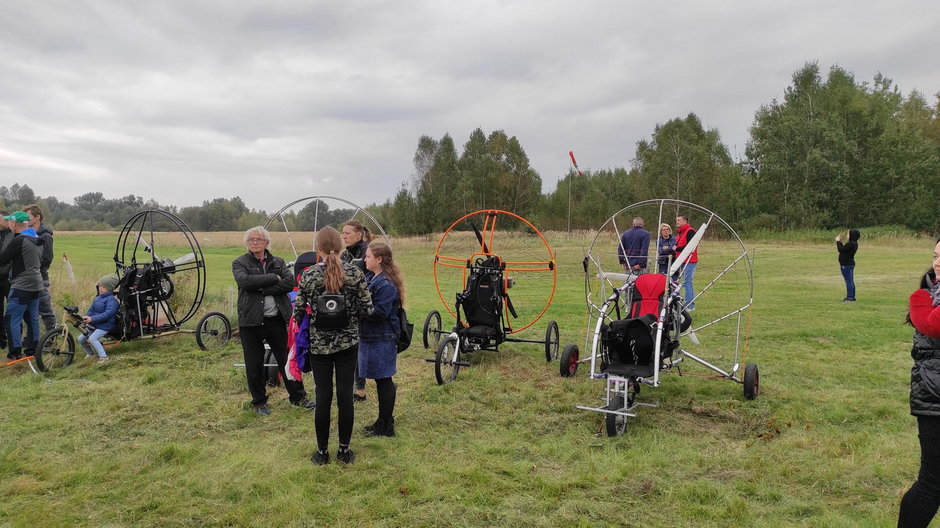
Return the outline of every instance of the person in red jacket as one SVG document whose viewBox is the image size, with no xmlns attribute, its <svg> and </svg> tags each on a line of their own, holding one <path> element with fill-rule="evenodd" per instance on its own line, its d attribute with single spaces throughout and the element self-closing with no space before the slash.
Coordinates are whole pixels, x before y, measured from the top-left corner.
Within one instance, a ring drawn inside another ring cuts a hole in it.
<svg viewBox="0 0 940 528">
<path fill-rule="evenodd" d="M 910 295 L 908 321 L 915 329 L 911 354 L 914 362 L 911 372 L 910 411 L 917 419 L 921 458 L 918 479 L 905 494 L 901 501 L 897 527 L 927 527 L 940 506 L 940 282 L 936 279 L 940 271 L 940 238 L 934 248 L 932 268 L 922 277 L 920 288 Z"/>
<path fill-rule="evenodd" d="M 695 297 L 693 283 L 693 279 L 698 261 L 697 247 L 685 263 L 680 271 L 683 278 L 684 296 L 684 304 L 686 309 L 690 311 L 695 310 L 694 299 Z M 676 255 L 679 256 L 695 235 L 696 231 L 689 225 L 687 216 L 683 215 L 677 215 L 676 220 L 677 231 L 676 238 Z"/>
</svg>

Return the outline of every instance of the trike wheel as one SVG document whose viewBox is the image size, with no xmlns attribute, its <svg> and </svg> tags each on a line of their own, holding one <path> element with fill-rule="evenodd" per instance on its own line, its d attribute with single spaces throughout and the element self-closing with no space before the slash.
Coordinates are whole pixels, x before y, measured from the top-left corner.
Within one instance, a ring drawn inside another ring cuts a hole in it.
<svg viewBox="0 0 940 528">
<path fill-rule="evenodd" d="M 745 369 L 743 377 L 744 397 L 748 400 L 753 400 L 759 395 L 759 373 L 757 364 L 753 363 L 747 363 Z"/>
<path fill-rule="evenodd" d="M 559 336 L 559 331 L 557 323 L 553 320 L 549 322 L 545 338 L 545 354 L 547 363 L 558 359 L 559 345 L 560 341 Z"/>
<path fill-rule="evenodd" d="M 456 380 L 460 367 L 460 340 L 456 337 L 450 336 L 443 340 L 438 347 L 435 358 L 435 373 L 438 384 L 441 385 Z"/>
<path fill-rule="evenodd" d="M 75 340 L 65 326 L 61 326 L 49 332 L 48 332 L 41 338 L 35 354 L 35 358 L 37 366 L 40 371 L 46 372 L 69 365 L 73 361 L 75 350 Z"/>
<path fill-rule="evenodd" d="M 619 414 L 605 413 L 606 430 L 608 437 L 615 437 L 623 435 L 627 427 L 627 417 Z M 619 394 L 612 397 L 608 405 L 607 409 L 613 411 L 624 411 L 624 397 Z"/>
<path fill-rule="evenodd" d="M 441 338 L 442 319 L 440 313 L 436 310 L 432 310 L 427 316 L 424 322 L 423 329 L 423 344 L 425 349 L 434 348 L 436 349 L 439 345 Z"/>
<path fill-rule="evenodd" d="M 197 324 L 196 333 L 196 341 L 198 346 L 203 350 L 215 349 L 224 347 L 231 337 L 231 326 L 226 316 L 218 312 L 209 312 L 200 318 Z"/>
<path fill-rule="evenodd" d="M 560 359 L 560 372 L 561 377 L 571 377 L 575 375 L 577 371 L 579 363 L 579 348 L 577 344 L 569 344 L 565 346 Z"/>
</svg>

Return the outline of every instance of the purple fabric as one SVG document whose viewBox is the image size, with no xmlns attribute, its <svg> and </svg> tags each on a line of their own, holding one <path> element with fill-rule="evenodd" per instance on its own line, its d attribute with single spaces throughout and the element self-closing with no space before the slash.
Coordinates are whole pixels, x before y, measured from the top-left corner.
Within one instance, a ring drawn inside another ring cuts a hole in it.
<svg viewBox="0 0 940 528">
<path fill-rule="evenodd" d="M 306 356 L 310 349 L 309 332 L 309 323 L 310 319 L 309 314 L 305 314 L 299 325 L 297 335 L 295 339 L 296 359 L 298 367 L 301 371 L 305 371 L 306 364 L 305 366 Z"/>
</svg>

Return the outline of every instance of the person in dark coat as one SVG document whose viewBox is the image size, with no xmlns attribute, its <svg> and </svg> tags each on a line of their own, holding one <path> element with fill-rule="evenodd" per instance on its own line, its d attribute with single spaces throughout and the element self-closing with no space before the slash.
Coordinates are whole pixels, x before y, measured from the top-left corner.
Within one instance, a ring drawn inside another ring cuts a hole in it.
<svg viewBox="0 0 940 528">
<path fill-rule="evenodd" d="M 378 399 L 378 418 L 373 424 L 364 428 L 366 436 L 395 436 L 394 411 L 397 387 L 392 379 L 397 370 L 397 345 L 402 323 L 398 316 L 398 308 L 404 305 L 404 285 L 400 270 L 393 258 L 391 248 L 383 242 L 372 242 L 366 250 L 365 261 L 374 310 L 372 317 L 362 319 L 360 323 L 359 370 L 363 377 L 376 380 Z"/>
<path fill-rule="evenodd" d="M 365 252 L 371 240 L 371 231 L 358 220 L 349 220 L 342 227 L 341 237 L 344 249 L 340 257 L 343 262 L 350 263 L 356 266 L 365 274 L 367 270 L 364 264 Z M 366 379 L 360 375 L 357 362 L 355 375 L 353 402 L 359 402 L 367 400 L 365 391 Z"/>
<path fill-rule="evenodd" d="M 98 294 L 93 300 L 86 314 L 83 318 L 84 323 L 92 325 L 94 329 L 89 335 L 83 334 L 79 336 L 78 341 L 85 351 L 87 357 L 98 356 L 98 362 L 107 362 L 109 358 L 100 339 L 117 327 L 117 314 L 121 305 L 113 293 L 119 283 L 119 277 L 115 274 L 110 274 L 99 278 L 97 285 Z"/>
<path fill-rule="evenodd" d="M 0 267 L 0 349 L 7 348 L 7 331 L 6 326 L 3 322 L 6 303 L 10 288 L 10 281 L 9 277 L 11 265 L 8 263 Z M 5 210 L 0 210 L 0 252 L 1 254 L 12 241 L 14 234 L 7 224 L 8 221 L 2 218 L 10 214 Z"/>
<path fill-rule="evenodd" d="M 294 288 L 294 279 L 284 260 L 271 254 L 267 248 L 270 242 L 270 234 L 263 226 L 257 226 L 247 230 L 243 236 L 248 252 L 234 260 L 232 264 L 233 275 L 238 287 L 238 319 L 240 338 L 243 350 L 248 387 L 252 397 L 251 403 L 255 412 L 261 415 L 269 415 L 265 385 L 265 341 L 269 346 L 287 390 L 291 404 L 308 410 L 315 408 L 315 402 L 308 400 L 302 382 L 288 379 L 284 371 L 287 361 L 287 329 L 292 310 L 288 295 Z"/>
<path fill-rule="evenodd" d="M 858 249 L 858 241 L 860 237 L 860 231 L 857 229 L 848 229 L 849 239 L 847 243 L 843 244 L 841 234 L 835 238 L 841 272 L 846 285 L 846 295 L 842 302 L 856 302 L 856 292 L 854 280 L 855 256 Z"/>
<path fill-rule="evenodd" d="M 40 207 L 35 204 L 30 204 L 23 209 L 29 216 L 29 226 L 35 230 L 38 237 L 43 240 L 43 250 L 41 258 L 40 268 L 43 284 L 43 289 L 40 296 L 39 305 L 39 315 L 47 333 L 57 327 L 57 320 L 51 300 L 50 288 L 51 284 L 48 271 L 54 258 L 54 244 L 53 231 L 44 221 L 44 216 Z"/>
<path fill-rule="evenodd" d="M 672 234 L 672 230 L 670 225 L 666 223 L 662 223 L 660 227 L 660 235 L 657 240 L 658 254 L 657 264 L 658 268 L 658 273 L 663 274 L 668 274 L 668 269 L 675 257 L 676 243 L 676 238 Z"/>
<path fill-rule="evenodd" d="M 640 216 L 633 219 L 631 230 L 630 228 L 621 235 L 620 244 L 618 247 L 618 258 L 621 265 L 625 270 L 633 272 L 642 273 L 646 271 L 648 263 L 648 256 L 650 241 L 650 233 L 644 229 L 644 220 Z"/>
<path fill-rule="evenodd" d="M 940 271 L 940 238 L 934 248 L 932 268 L 922 277 L 920 288 L 910 295 L 908 321 L 914 328 L 913 343 L 911 353 L 914 363 L 911 372 L 910 411 L 917 419 L 921 455 L 918 479 L 904 495 L 900 505 L 898 527 L 927 527 L 940 506 L 940 282 L 936 279 Z"/>
<path fill-rule="evenodd" d="M 25 346 L 26 355 L 32 355 L 40 339 L 39 316 L 39 300 L 43 286 L 40 270 L 43 241 L 28 224 L 29 216 L 25 211 L 17 211 L 11 215 L 3 217 L 9 223 L 15 235 L 10 243 L 0 255 L 0 267 L 10 263 L 11 285 L 4 317 L 4 323 L 8 331 L 8 359 L 14 360 L 22 358 Z M 26 343 L 22 342 L 22 325 L 25 320 L 29 331 Z"/>
</svg>

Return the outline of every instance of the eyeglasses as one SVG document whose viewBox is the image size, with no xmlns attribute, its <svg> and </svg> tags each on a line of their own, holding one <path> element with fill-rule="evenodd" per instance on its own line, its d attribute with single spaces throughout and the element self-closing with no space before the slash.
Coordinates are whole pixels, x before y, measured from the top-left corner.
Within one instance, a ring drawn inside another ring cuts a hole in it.
<svg viewBox="0 0 940 528">
<path fill-rule="evenodd" d="M 266 239 L 262 238 L 249 238 L 248 241 L 250 243 L 266 243 L 267 241 Z"/>
</svg>

